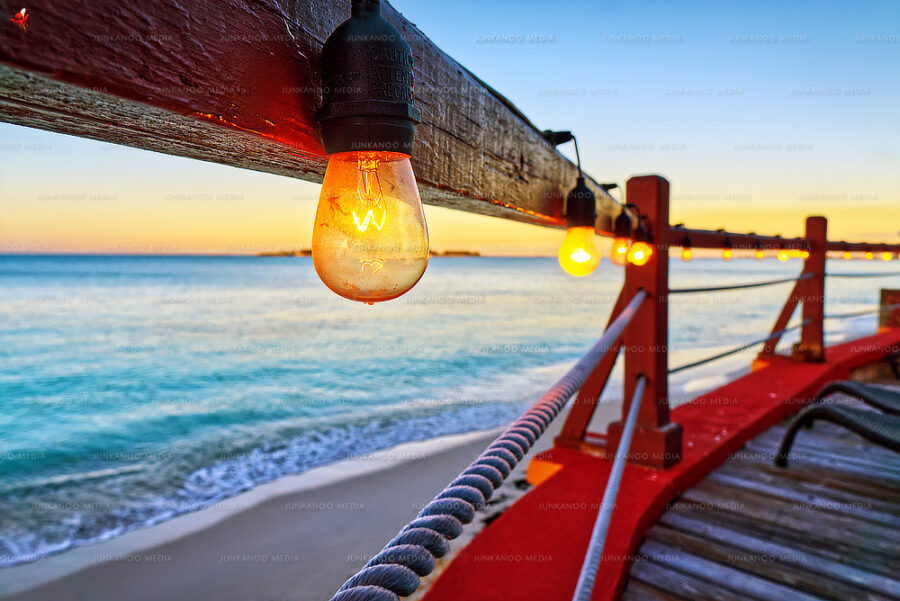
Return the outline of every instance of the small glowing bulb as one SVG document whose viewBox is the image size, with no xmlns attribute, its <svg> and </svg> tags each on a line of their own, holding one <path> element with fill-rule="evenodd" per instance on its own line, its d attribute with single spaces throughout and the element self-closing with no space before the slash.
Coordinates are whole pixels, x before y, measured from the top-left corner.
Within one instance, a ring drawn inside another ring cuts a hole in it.
<svg viewBox="0 0 900 601">
<path fill-rule="evenodd" d="M 866 251 L 864 255 L 864 257 L 866 260 L 870 260 L 874 258 L 874 253 L 870 251 Z"/>
<path fill-rule="evenodd" d="M 788 251 L 784 250 L 780 250 L 778 254 L 778 260 L 782 262 L 784 262 L 788 260 L 789 259 L 789 255 Z"/>
<path fill-rule="evenodd" d="M 762 260 L 764 257 L 764 251 L 760 249 L 757 249 L 755 253 L 755 258 L 758 260 Z"/>
<path fill-rule="evenodd" d="M 809 259 L 810 255 L 809 251 L 803 250 L 801 253 L 801 258 L 805 260 L 808 259 Z"/>
<path fill-rule="evenodd" d="M 688 262 L 690 261 L 692 256 L 692 252 L 690 248 L 683 248 L 681 255 L 681 257 L 684 262 Z"/>
<path fill-rule="evenodd" d="M 887 251 L 886 251 L 882 253 L 882 260 L 885 261 L 890 261 L 892 258 L 892 253 Z"/>
<path fill-rule="evenodd" d="M 628 261 L 628 253 L 630 245 L 630 241 L 628 238 L 618 237 L 613 240 L 610 256 L 613 263 L 620 266 L 625 265 Z"/>
<path fill-rule="evenodd" d="M 566 236 L 560 247 L 558 257 L 560 265 L 565 272 L 576 277 L 584 277 L 594 272 L 599 264 L 601 256 L 594 243 L 594 228 L 590 227 L 568 227 Z"/>
<path fill-rule="evenodd" d="M 428 237 L 424 214 L 409 156 L 401 153 L 380 151 L 376 152 L 343 152 L 330 155 L 319 199 L 312 238 L 312 253 L 315 270 L 324 284 L 340 296 L 369 304 L 397 298 L 412 288 L 423 275 L 428 261 Z"/>
<path fill-rule="evenodd" d="M 643 266 L 650 260 L 653 250 L 651 246 L 645 242 L 639 241 L 635 241 L 629 248 L 627 256 L 628 262 L 636 266 Z"/>
<path fill-rule="evenodd" d="M 731 249 L 730 248 L 726 248 L 724 249 L 723 250 L 723 258 L 725 261 L 729 261 L 733 258 L 733 253 Z"/>
<path fill-rule="evenodd" d="M 843 252 L 843 258 L 846 260 L 848 260 L 852 258 L 852 254 L 851 251 L 848 250 Z"/>
</svg>

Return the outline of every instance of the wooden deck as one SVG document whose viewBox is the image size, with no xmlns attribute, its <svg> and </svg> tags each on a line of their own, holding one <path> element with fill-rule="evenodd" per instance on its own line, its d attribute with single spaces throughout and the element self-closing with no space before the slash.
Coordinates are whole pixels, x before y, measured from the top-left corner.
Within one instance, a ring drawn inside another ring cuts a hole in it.
<svg viewBox="0 0 900 601">
<path fill-rule="evenodd" d="M 861 437 L 830 424 L 820 422 L 798 434 L 788 469 L 775 468 L 772 460 L 785 430 L 784 422 L 759 435 L 696 486 L 681 495 L 649 531 L 632 566 L 623 601 L 736 600 L 886 600 L 900 597 L 900 455 L 865 442 Z"/>
<path fill-rule="evenodd" d="M 866 585 L 888 585 L 889 574 L 899 573 L 897 535 L 900 520 L 900 468 L 895 457 L 869 447 L 853 434 L 835 432 L 837 454 L 826 439 L 814 441 L 831 430 L 821 423 L 797 436 L 796 451 L 804 453 L 793 462 L 789 472 L 782 472 L 769 463 L 782 423 L 827 382 L 862 375 L 900 345 L 900 329 L 892 328 L 875 335 L 829 347 L 825 363 L 810 363 L 781 359 L 672 409 L 672 420 L 684 427 L 683 460 L 662 472 L 631 463 L 626 466 L 592 601 L 620 600 L 627 583 L 629 600 L 838 599 L 900 599 L 900 588 L 866 596 Z M 612 463 L 609 458 L 558 445 L 530 459 L 533 488 L 462 547 L 427 590 L 424 601 L 457 601 L 464 599 L 571 601 Z M 705 511 L 668 511 L 674 503 L 691 504 L 700 494 L 717 494 L 728 503 L 702 506 Z M 801 592 L 809 580 L 810 592 L 834 581 L 849 595 Z M 745 592 L 765 584 L 776 567 L 781 571 L 768 591 Z M 835 501 L 841 505 L 815 508 L 816 499 Z M 843 579 L 818 573 L 837 570 Z M 817 520 L 819 508 L 829 519 Z M 775 590 L 778 577 L 787 583 Z M 710 524 L 708 532 L 695 522 Z M 641 553 L 649 560 L 633 561 Z M 665 538 L 667 532 L 684 540 Z M 790 484 L 778 486 L 781 477 Z"/>
</svg>

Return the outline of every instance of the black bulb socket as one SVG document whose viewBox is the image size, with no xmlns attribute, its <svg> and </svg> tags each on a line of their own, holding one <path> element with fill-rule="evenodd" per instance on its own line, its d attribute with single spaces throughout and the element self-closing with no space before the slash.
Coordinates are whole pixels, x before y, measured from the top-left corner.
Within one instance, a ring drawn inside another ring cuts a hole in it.
<svg viewBox="0 0 900 601">
<path fill-rule="evenodd" d="M 567 195 L 566 206 L 566 217 L 567 227 L 594 227 L 596 219 L 596 199 L 594 193 L 586 186 L 584 177 L 578 177 L 576 185 Z"/>
<path fill-rule="evenodd" d="M 631 238 L 632 234 L 632 222 L 630 217 L 624 208 L 616 218 L 614 224 L 614 234 L 615 238 Z"/>
<path fill-rule="evenodd" d="M 648 243 L 652 241 L 652 237 L 645 227 L 643 223 L 639 220 L 637 227 L 634 229 L 633 238 L 633 242 L 644 242 Z"/>
<path fill-rule="evenodd" d="M 317 112 L 326 154 L 353 151 L 388 151 L 412 155 L 415 136 L 415 126 L 422 119 L 414 103 L 413 78 L 413 60 L 410 47 L 397 30 L 381 16 L 381 0 L 352 0 L 350 18 L 337 27 L 324 44 L 321 55 L 323 104 Z"/>
</svg>

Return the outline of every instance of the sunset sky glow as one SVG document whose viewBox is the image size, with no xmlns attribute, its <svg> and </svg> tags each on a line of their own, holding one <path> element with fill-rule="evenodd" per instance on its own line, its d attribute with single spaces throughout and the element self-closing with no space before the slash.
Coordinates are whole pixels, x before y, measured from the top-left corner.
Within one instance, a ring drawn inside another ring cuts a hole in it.
<svg viewBox="0 0 900 601">
<path fill-rule="evenodd" d="M 632 175 L 659 173 L 672 183 L 672 221 L 693 227 L 790 235 L 801 234 L 805 215 L 822 214 L 829 218 L 830 238 L 893 242 L 900 241 L 900 3 L 887 1 L 867 3 L 865 11 L 851 3 L 755 2 L 718 10 L 715 2 L 686 8 L 669 3 L 599 2 L 594 9 L 574 0 L 557 1 L 549 11 L 545 3 L 458 1 L 450 11 L 445 3 L 397 0 L 392 4 L 448 53 L 513 101 L 540 128 L 571 129 L 577 134 L 585 168 L 596 180 L 623 183 Z M 247 254 L 309 247 L 319 188 L 317 184 L 9 125 L 0 123 L 0 252 L 181 253 Z M 497 255 L 554 255 L 564 232 L 433 207 L 425 207 L 434 250 L 462 249 Z"/>
</svg>

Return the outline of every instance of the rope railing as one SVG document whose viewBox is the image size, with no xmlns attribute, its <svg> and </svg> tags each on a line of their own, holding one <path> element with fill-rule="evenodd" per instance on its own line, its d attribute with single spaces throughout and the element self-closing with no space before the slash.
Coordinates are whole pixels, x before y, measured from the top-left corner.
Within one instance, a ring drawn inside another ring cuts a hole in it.
<svg viewBox="0 0 900 601">
<path fill-rule="evenodd" d="M 420 578 L 434 571 L 435 558 L 443 557 L 449 551 L 448 542 L 462 534 L 463 524 L 473 521 L 476 510 L 484 505 L 575 393 L 584 383 L 588 376 L 615 344 L 648 295 L 640 289 L 591 349 L 531 408 L 515 421 L 474 461 L 424 507 L 413 520 L 356 574 L 344 583 L 330 601 L 399 601 L 400 597 L 409 596 L 419 587 Z"/>
<path fill-rule="evenodd" d="M 763 287 L 808 279 L 815 275 L 811 273 L 807 273 L 796 277 L 771 280 L 734 285 L 698 288 L 677 288 L 669 289 L 669 294 L 686 294 L 706 292 L 723 291 Z"/>
<path fill-rule="evenodd" d="M 592 533 L 572 601 L 590 601 L 603 552 L 609 527 L 615 506 L 626 462 L 628 458 L 631 442 L 646 384 L 646 380 L 642 375 L 637 381 L 628 414 L 623 427 L 619 443 Z"/>
<path fill-rule="evenodd" d="M 788 332 L 802 327 L 812 322 L 812 319 L 806 319 L 800 323 L 780 330 L 773 333 L 764 338 L 742 345 L 721 353 L 668 370 L 669 375 L 706 364 L 729 356 L 777 338 Z"/>
</svg>

